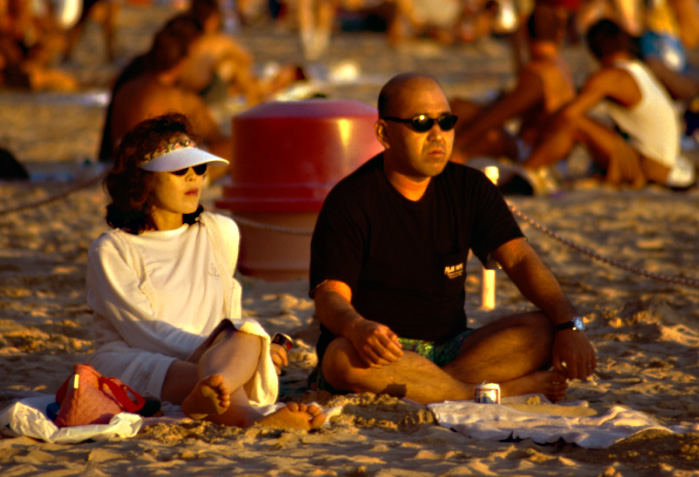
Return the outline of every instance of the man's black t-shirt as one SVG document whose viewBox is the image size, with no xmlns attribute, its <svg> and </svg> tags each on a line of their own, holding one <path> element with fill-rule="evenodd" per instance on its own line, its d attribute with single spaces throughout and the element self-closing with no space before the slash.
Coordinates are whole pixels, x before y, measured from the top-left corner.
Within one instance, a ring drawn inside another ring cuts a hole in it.
<svg viewBox="0 0 699 477">
<path fill-rule="evenodd" d="M 340 280 L 352 289 L 352 304 L 363 317 L 386 324 L 401 337 L 438 341 L 445 340 L 466 328 L 464 284 L 468 251 L 472 249 L 482 262 L 486 263 L 491 252 L 513 238 L 521 237 L 522 233 L 497 188 L 478 170 L 449 162 L 443 172 L 432 179 L 420 201 L 409 201 L 390 184 L 383 171 L 383 155 L 377 155 L 338 183 L 326 197 L 312 237 L 310 281 L 311 291 L 324 280 Z M 316 346 L 320 359 L 334 335 L 321 325 L 321 336 Z"/>
</svg>

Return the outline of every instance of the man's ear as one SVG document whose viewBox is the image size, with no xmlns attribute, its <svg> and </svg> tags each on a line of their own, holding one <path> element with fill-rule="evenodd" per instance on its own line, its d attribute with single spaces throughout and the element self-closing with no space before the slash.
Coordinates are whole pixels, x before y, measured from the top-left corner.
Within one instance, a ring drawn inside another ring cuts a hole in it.
<svg viewBox="0 0 699 477">
<path fill-rule="evenodd" d="M 377 138 L 384 148 L 385 149 L 390 149 L 390 144 L 388 140 L 385 120 L 379 119 L 375 124 L 375 133 Z"/>
</svg>

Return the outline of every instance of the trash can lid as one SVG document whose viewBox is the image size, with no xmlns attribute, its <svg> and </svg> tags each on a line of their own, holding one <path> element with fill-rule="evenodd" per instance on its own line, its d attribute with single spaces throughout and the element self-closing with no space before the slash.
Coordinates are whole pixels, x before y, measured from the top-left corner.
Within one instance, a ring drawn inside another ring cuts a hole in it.
<svg viewBox="0 0 699 477">
<path fill-rule="evenodd" d="M 338 117 L 365 116 L 376 117 L 378 113 L 376 108 L 355 100 L 314 98 L 312 99 L 297 101 L 272 101 L 260 104 L 236 115 L 236 119 L 243 118 L 297 117 L 298 118 L 306 117 L 310 118 L 321 117 Z"/>
</svg>

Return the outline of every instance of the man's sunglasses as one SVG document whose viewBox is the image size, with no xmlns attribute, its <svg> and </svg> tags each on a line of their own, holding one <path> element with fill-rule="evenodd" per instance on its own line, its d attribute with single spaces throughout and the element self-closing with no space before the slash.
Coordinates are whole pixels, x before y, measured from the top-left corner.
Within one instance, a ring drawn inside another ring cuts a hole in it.
<svg viewBox="0 0 699 477">
<path fill-rule="evenodd" d="M 206 173 L 208 165 L 207 163 L 206 163 L 191 167 L 194 170 L 195 174 L 200 176 Z M 170 171 L 171 174 L 179 176 L 182 176 L 186 174 L 190 168 L 184 168 L 182 169 L 177 170 L 173 171 Z"/>
<path fill-rule="evenodd" d="M 399 122 L 407 124 L 412 130 L 422 133 L 431 130 L 436 121 L 442 131 L 448 131 L 454 128 L 458 119 L 457 115 L 447 113 L 443 113 L 435 119 L 425 114 L 418 114 L 410 118 L 402 118 L 386 116 L 380 118 L 389 121 Z"/>
</svg>

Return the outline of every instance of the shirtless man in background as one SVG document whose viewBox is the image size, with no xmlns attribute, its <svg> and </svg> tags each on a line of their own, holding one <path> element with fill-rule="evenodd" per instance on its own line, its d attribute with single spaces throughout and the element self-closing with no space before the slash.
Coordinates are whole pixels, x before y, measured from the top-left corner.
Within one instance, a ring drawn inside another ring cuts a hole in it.
<svg viewBox="0 0 699 477">
<path fill-rule="evenodd" d="M 558 10 L 545 5 L 538 5 L 528 19 L 529 44 L 531 59 L 519 72 L 516 86 L 495 102 L 484 107 L 470 101 L 457 98 L 450 100 L 452 111 L 460 117 L 456 127 L 453 161 L 464 163 L 476 156 L 506 157 L 515 161 L 523 159 L 522 146 L 529 147 L 535 144 L 540 134 L 542 123 L 561 106 L 575 97 L 575 88 L 569 69 L 559 52 L 566 32 L 566 17 Z M 516 138 L 504 129 L 505 122 L 518 116 L 522 121 Z"/>
<path fill-rule="evenodd" d="M 183 114 L 190 120 L 196 133 L 210 152 L 226 159 L 231 159 L 231 139 L 224 135 L 201 97 L 187 88 L 179 86 L 178 82 L 193 36 L 186 24 L 170 24 L 157 33 L 150 51 L 146 69 L 125 82 L 115 93 L 110 107 L 108 120 L 110 127 L 109 135 L 112 143 L 112 149 L 116 147 L 124 134 L 143 120 L 171 112 L 177 112 Z M 211 170 L 211 178 L 216 179 L 226 170 L 222 167 Z"/>
</svg>

